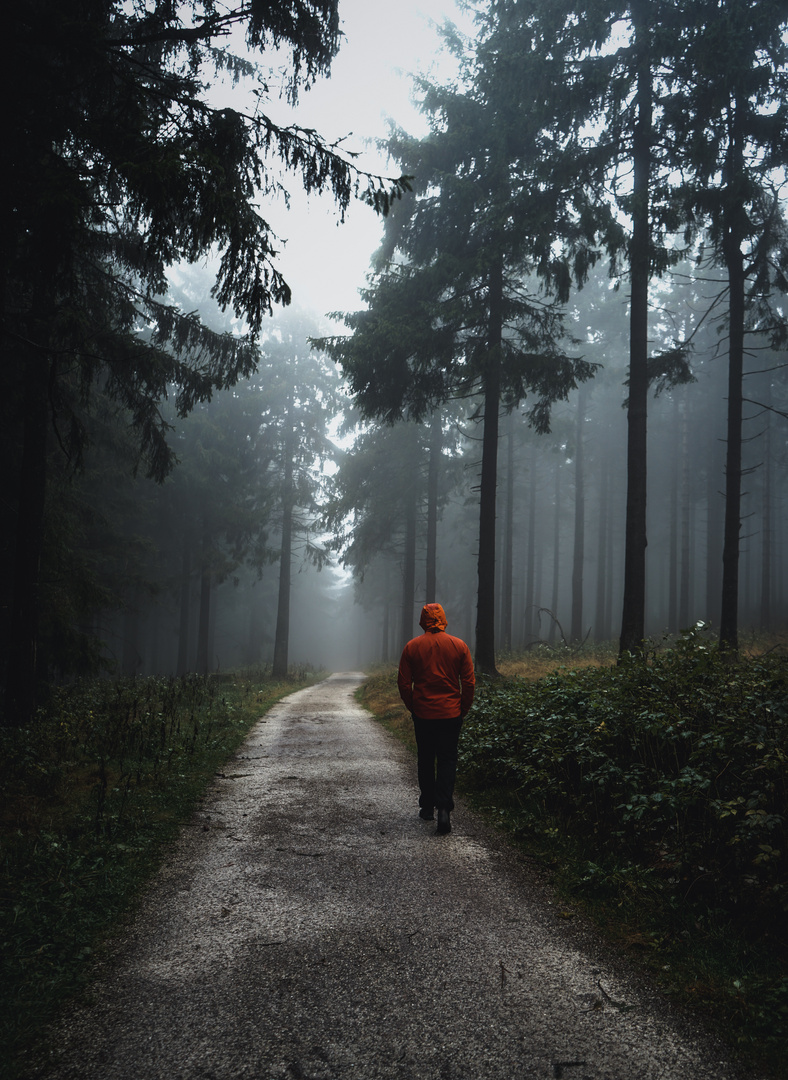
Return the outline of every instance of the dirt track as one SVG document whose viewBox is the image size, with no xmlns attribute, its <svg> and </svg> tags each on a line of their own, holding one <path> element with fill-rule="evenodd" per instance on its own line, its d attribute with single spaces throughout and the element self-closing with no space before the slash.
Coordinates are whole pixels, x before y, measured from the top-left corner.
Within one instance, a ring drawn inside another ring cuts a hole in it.
<svg viewBox="0 0 788 1080">
<path fill-rule="evenodd" d="M 151 889 L 137 919 L 100 971 L 91 1002 L 67 1015 L 55 1039 L 57 1055 L 31 1068 L 30 1076 L 55 1078 L 265 1080 L 553 1080 L 731 1080 L 738 1075 L 718 1046 L 672 1017 L 658 995 L 641 986 L 577 920 L 567 922 L 531 869 L 459 803 L 451 835 L 436 838 L 433 825 L 418 820 L 414 760 L 352 701 L 361 676 L 346 672 L 287 698 L 267 714 L 214 789 Z"/>
</svg>

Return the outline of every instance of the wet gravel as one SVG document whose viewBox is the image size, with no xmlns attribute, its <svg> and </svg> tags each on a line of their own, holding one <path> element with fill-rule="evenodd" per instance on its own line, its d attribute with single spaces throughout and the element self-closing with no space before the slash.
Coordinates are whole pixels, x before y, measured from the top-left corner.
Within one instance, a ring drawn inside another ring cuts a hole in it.
<svg viewBox="0 0 788 1080">
<path fill-rule="evenodd" d="M 47 1058 L 31 1064 L 31 1078 L 210 1080 L 554 1080 L 735 1080 L 739 1075 L 720 1046 L 677 1014 L 578 919 L 568 920 L 535 869 L 458 802 L 451 835 L 438 837 L 433 824 L 419 820 L 414 759 L 353 702 L 362 675 L 346 672 L 292 695 L 267 713 L 211 792 L 147 895 L 138 915 L 102 963 L 88 1000 L 68 1012 L 55 1034 Z"/>
</svg>

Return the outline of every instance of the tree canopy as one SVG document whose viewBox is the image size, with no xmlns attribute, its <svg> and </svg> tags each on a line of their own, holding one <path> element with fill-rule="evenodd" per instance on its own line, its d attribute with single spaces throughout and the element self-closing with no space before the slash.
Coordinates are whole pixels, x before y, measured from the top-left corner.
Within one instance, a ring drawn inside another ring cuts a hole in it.
<svg viewBox="0 0 788 1080">
<path fill-rule="evenodd" d="M 325 143 L 314 130 L 278 126 L 268 114 L 272 78 L 263 61 L 287 54 L 284 92 L 291 102 L 320 74 L 328 71 L 340 41 L 337 0 L 287 0 L 274 4 L 253 2 L 228 7 L 206 0 L 187 5 L 99 0 L 36 0 L 10 9 L 5 30 L 14 45 L 7 62 L 6 191 L 2 209 L 0 283 L 4 361 L 1 387 L 9 421 L 4 431 L 5 462 L 17 471 L 12 622 L 16 627 L 6 708 L 29 714 L 36 667 L 37 618 L 48 442 L 52 436 L 78 466 L 88 434 L 85 412 L 98 389 L 121 406 L 136 439 L 138 461 L 149 475 L 161 481 L 175 463 L 162 401 L 171 394 L 179 417 L 254 371 L 257 355 L 253 344 L 274 304 L 288 304 L 291 292 L 275 263 L 279 241 L 263 213 L 265 202 L 283 191 L 283 173 L 292 173 L 308 192 L 331 192 L 341 215 L 355 196 L 382 210 L 408 186 L 406 179 L 388 181 L 358 172 L 350 156 Z M 207 257 L 218 260 L 213 293 L 220 306 L 234 314 L 243 331 L 216 332 L 167 297 L 169 267 Z M 215 104 L 209 89 L 218 72 L 254 81 L 254 111 Z M 240 36 L 260 64 L 233 55 L 232 44 Z"/>
</svg>

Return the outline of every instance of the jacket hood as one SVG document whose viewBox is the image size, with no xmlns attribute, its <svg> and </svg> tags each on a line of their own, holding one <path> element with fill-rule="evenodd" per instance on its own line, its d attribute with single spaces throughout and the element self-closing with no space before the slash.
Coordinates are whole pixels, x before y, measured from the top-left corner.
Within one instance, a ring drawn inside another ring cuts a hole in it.
<svg viewBox="0 0 788 1080">
<path fill-rule="evenodd" d="M 426 633 L 434 633 L 445 630 L 447 626 L 447 619 L 444 610 L 440 604 L 436 603 L 430 603 L 423 607 L 419 623 Z"/>
</svg>

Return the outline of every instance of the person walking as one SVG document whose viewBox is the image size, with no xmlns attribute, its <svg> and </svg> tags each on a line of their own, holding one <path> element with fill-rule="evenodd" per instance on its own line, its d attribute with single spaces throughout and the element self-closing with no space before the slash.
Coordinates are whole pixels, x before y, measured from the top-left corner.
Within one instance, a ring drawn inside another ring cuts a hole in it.
<svg viewBox="0 0 788 1080">
<path fill-rule="evenodd" d="M 450 813 L 454 808 L 453 793 L 456 776 L 459 738 L 462 723 L 473 702 L 475 687 L 474 667 L 470 651 L 465 641 L 446 633 L 447 621 L 443 607 L 437 603 L 428 603 L 423 607 L 419 623 L 425 633 L 408 642 L 402 653 L 398 671 L 398 692 L 413 718 L 417 749 L 420 816 L 423 820 L 434 820 L 434 808 L 438 813 L 436 834 L 445 834 L 451 831 Z"/>
</svg>

